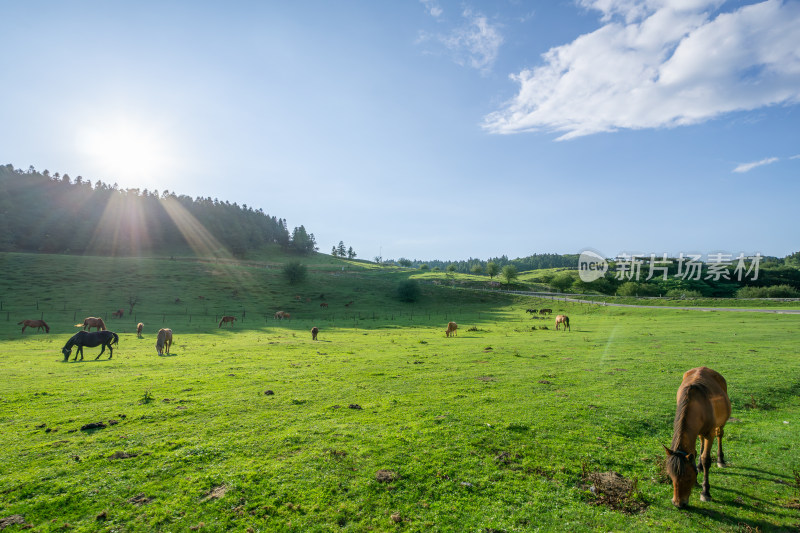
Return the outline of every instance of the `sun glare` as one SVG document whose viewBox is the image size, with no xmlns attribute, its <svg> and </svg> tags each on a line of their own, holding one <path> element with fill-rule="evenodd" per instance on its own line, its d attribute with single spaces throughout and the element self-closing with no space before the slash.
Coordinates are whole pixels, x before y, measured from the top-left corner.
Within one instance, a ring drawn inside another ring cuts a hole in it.
<svg viewBox="0 0 800 533">
<path fill-rule="evenodd" d="M 129 118 L 118 117 L 87 124 L 77 136 L 78 149 L 96 173 L 96 178 L 109 182 L 120 181 L 127 187 L 154 188 L 158 186 L 158 178 L 168 174 L 172 158 L 169 137 L 157 123 L 148 124 Z"/>
</svg>

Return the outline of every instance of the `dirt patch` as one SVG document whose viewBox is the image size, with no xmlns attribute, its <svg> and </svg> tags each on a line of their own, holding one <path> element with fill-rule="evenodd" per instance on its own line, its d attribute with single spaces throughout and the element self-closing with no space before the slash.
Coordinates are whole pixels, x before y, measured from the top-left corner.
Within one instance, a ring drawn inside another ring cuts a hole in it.
<svg viewBox="0 0 800 533">
<path fill-rule="evenodd" d="M 201 501 L 204 502 L 215 499 L 220 499 L 226 494 L 229 489 L 226 485 L 223 484 L 214 488 L 208 493 L 204 497 Z"/>
<path fill-rule="evenodd" d="M 120 451 L 118 451 L 113 454 L 107 457 L 110 459 L 126 459 L 136 457 L 140 454 L 136 453 L 131 453 Z"/>
<path fill-rule="evenodd" d="M 141 493 L 127 500 L 128 502 L 138 506 L 146 504 L 152 501 L 152 498 L 147 497 L 144 493 Z"/>
<path fill-rule="evenodd" d="M 376 481 L 383 483 L 387 483 L 395 481 L 400 478 L 396 471 L 386 470 L 378 470 L 375 475 Z"/>
<path fill-rule="evenodd" d="M 80 429 L 83 431 L 98 429 L 102 429 L 108 426 L 103 422 L 93 422 L 95 423 L 91 423 L 83 425 Z"/>
<path fill-rule="evenodd" d="M 586 472 L 583 477 L 585 484 L 584 488 L 593 494 L 590 503 L 597 505 L 604 505 L 627 514 L 632 514 L 642 512 L 647 508 L 647 504 L 637 497 L 637 480 L 628 479 L 616 472 Z"/>
<path fill-rule="evenodd" d="M 497 380 L 494 377 L 490 376 L 478 376 L 477 379 L 484 382 L 493 382 Z"/>
<path fill-rule="evenodd" d="M 17 514 L 11 515 L 7 517 L 0 519 L 0 530 L 13 525 L 25 525 L 26 523 L 24 516 Z"/>
</svg>

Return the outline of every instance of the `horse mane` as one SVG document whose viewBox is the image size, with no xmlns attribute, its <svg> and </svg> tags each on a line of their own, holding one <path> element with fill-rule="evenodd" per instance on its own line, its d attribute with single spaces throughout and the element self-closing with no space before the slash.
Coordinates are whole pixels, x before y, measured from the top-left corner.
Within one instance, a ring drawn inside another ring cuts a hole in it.
<svg viewBox="0 0 800 533">
<path fill-rule="evenodd" d="M 709 391 L 705 385 L 699 383 L 695 383 L 688 386 L 678 400 L 676 410 L 673 427 L 674 431 L 671 446 L 674 452 L 678 452 L 678 448 L 680 445 L 680 439 L 685 430 L 686 421 L 688 417 L 690 403 L 696 393 L 708 398 Z M 667 471 L 678 477 L 682 476 L 689 463 L 686 459 L 686 454 L 673 453 L 668 456 L 666 464 Z"/>
</svg>

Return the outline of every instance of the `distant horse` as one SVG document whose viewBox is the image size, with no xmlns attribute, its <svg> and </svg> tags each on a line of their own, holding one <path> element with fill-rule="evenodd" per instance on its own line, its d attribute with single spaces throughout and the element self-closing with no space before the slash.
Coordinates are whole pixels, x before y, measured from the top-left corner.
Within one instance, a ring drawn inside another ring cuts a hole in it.
<svg viewBox="0 0 800 533">
<path fill-rule="evenodd" d="M 329 306 L 329 304 L 324 302 L 322 303 L 320 303 L 320 307 L 327 310 Z"/>
<path fill-rule="evenodd" d="M 173 341 L 172 329 L 163 328 L 158 331 L 157 340 L 155 347 L 159 356 L 163 355 L 163 353 L 169 354 L 169 350 L 171 345 Z"/>
<path fill-rule="evenodd" d="M 537 313 L 537 310 L 535 309 L 528 309 L 527 308 L 526 313 L 535 314 Z"/>
<path fill-rule="evenodd" d="M 283 311 L 279 311 L 275 313 L 274 318 L 279 320 L 286 319 L 290 319 L 292 315 L 288 312 Z"/>
<path fill-rule="evenodd" d="M 457 336 L 457 324 L 454 322 L 449 322 L 446 331 L 446 336 L 448 337 L 453 336 Z"/>
<path fill-rule="evenodd" d="M 568 316 L 564 315 L 557 315 L 555 322 L 556 330 L 559 330 L 559 325 L 563 324 L 564 328 L 563 331 L 571 330 L 570 329 L 569 320 Z"/>
<path fill-rule="evenodd" d="M 349 306 L 353 305 L 354 302 L 353 301 L 349 301 L 346 305 L 345 303 L 345 307 L 349 307 Z"/>
<path fill-rule="evenodd" d="M 316 341 L 317 340 L 317 336 L 319 332 L 318 326 L 317 328 L 316 326 L 311 329 L 312 339 L 312 340 Z"/>
<path fill-rule="evenodd" d="M 104 322 L 101 318 L 95 317 L 87 317 L 82 324 L 76 324 L 75 327 L 83 327 L 85 332 L 88 329 L 90 332 L 92 327 L 96 327 L 98 331 L 103 330 L 107 330 Z"/>
<path fill-rule="evenodd" d="M 77 346 L 77 349 L 74 360 L 76 361 L 79 353 L 83 361 L 83 347 L 96 347 L 102 345 L 102 349 L 95 360 L 99 359 L 107 347 L 110 351 L 109 360 L 113 355 L 113 351 L 112 344 L 117 344 L 119 339 L 118 334 L 106 330 L 94 332 L 81 331 L 72 336 L 62 349 L 64 357 L 64 362 L 68 361 L 73 346 Z"/>
<path fill-rule="evenodd" d="M 121 309 L 118 310 L 112 313 L 112 317 L 117 318 L 122 318 L 124 313 L 125 312 Z"/>
<path fill-rule="evenodd" d="M 232 316 L 223 316 L 218 325 L 219 329 L 223 324 L 228 323 L 230 323 L 232 327 L 234 325 L 233 324 L 236 319 L 236 317 Z"/>
<path fill-rule="evenodd" d="M 731 413 L 731 403 L 728 396 L 726 380 L 717 372 L 706 367 L 698 367 L 684 373 L 682 382 L 677 393 L 677 404 L 671 448 L 664 447 L 667 455 L 667 472 L 673 483 L 673 495 L 672 502 L 676 507 L 681 508 L 687 505 L 692 489 L 696 483 L 698 469 L 696 465 L 696 441 L 699 435 L 701 439 L 700 468 L 704 473 L 700 500 L 706 502 L 712 500 L 710 493 L 709 474 L 711 463 L 711 448 L 715 435 L 718 439 L 718 451 L 717 464 L 720 468 L 725 466 L 724 456 L 722 448 L 723 429 Z"/>
<path fill-rule="evenodd" d="M 143 322 L 142 324 L 141 322 L 137 324 L 137 337 L 142 339 Z"/>
<path fill-rule="evenodd" d="M 49 326 L 42 320 L 28 320 L 26 319 L 16 324 L 19 325 L 23 325 L 22 330 L 23 335 L 26 327 L 37 328 L 37 331 L 44 327 L 45 333 L 49 333 Z"/>
<path fill-rule="evenodd" d="M 547 308 L 543 309 L 540 309 L 539 312 L 540 315 L 547 315 L 552 314 L 552 309 L 548 309 Z"/>
</svg>

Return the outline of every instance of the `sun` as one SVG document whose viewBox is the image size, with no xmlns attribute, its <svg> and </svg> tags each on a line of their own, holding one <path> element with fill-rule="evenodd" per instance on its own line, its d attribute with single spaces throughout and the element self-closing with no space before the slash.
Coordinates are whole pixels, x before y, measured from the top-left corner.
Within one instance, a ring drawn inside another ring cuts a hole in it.
<svg viewBox="0 0 800 533">
<path fill-rule="evenodd" d="M 126 186 L 137 187 L 153 187 L 159 183 L 159 178 L 169 173 L 172 159 L 172 147 L 165 129 L 155 121 L 149 122 L 130 117 L 118 116 L 94 121 L 85 125 L 79 132 L 76 139 L 78 151 L 82 157 L 86 159 L 87 167 L 93 170 L 99 179 L 110 182 L 119 181 Z"/>
</svg>

